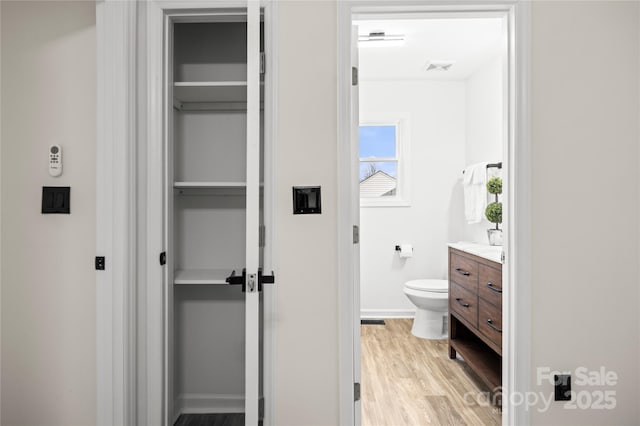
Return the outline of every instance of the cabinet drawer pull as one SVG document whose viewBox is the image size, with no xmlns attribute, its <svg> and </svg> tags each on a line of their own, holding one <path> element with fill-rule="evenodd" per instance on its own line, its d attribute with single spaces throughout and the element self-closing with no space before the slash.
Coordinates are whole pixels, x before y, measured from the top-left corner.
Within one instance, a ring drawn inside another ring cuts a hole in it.
<svg viewBox="0 0 640 426">
<path fill-rule="evenodd" d="M 486 322 L 491 328 L 500 333 L 502 333 L 502 329 L 498 328 L 494 325 L 492 320 L 491 319 L 487 319 Z"/>
<path fill-rule="evenodd" d="M 469 276 L 470 274 L 469 272 L 465 271 L 464 270 L 460 268 L 456 268 L 455 270 L 461 274 L 465 276 Z"/>
<path fill-rule="evenodd" d="M 493 283 L 492 282 L 488 282 L 486 285 L 489 289 L 497 293 L 502 293 L 502 289 L 495 287 Z"/>
<path fill-rule="evenodd" d="M 466 308 L 468 308 L 471 306 L 467 303 L 463 303 L 461 298 L 457 298 L 455 299 L 457 303 Z"/>
</svg>

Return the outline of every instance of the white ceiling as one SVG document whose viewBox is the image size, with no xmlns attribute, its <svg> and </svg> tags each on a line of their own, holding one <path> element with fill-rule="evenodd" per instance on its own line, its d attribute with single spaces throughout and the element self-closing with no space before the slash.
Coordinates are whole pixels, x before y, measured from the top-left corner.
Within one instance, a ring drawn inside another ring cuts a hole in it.
<svg viewBox="0 0 640 426">
<path fill-rule="evenodd" d="M 371 32 L 383 31 L 388 35 L 405 35 L 405 45 L 398 47 L 368 47 L 359 49 L 360 80 L 455 80 L 466 79 L 483 64 L 499 55 L 504 47 L 502 20 L 498 18 L 484 19 L 429 19 L 397 20 L 377 20 L 357 21 L 359 35 L 365 35 Z M 430 61 L 440 61 L 455 62 L 448 71 L 425 71 Z"/>
</svg>

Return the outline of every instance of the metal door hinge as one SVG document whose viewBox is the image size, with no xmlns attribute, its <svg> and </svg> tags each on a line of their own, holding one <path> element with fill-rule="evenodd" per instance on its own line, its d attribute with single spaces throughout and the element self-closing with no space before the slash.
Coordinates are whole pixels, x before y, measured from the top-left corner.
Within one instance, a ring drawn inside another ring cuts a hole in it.
<svg viewBox="0 0 640 426">
<path fill-rule="evenodd" d="M 355 225 L 353 227 L 353 244 L 358 244 L 359 242 L 359 227 Z"/>
<path fill-rule="evenodd" d="M 166 252 L 164 251 L 160 253 L 159 257 L 159 261 L 161 266 L 166 264 Z"/>
<path fill-rule="evenodd" d="M 357 86 L 358 84 L 358 68 L 356 67 L 352 67 L 352 86 Z"/>
<path fill-rule="evenodd" d="M 354 383 L 354 402 L 357 401 L 359 401 L 361 398 L 361 387 L 360 383 Z"/>
<path fill-rule="evenodd" d="M 504 263 L 505 261 L 505 253 L 506 252 L 502 251 L 501 256 L 501 262 Z"/>
<path fill-rule="evenodd" d="M 95 269 L 98 270 L 105 270 L 105 262 L 106 264 L 105 257 L 103 256 L 96 256 L 95 259 Z"/>
<path fill-rule="evenodd" d="M 266 64 L 266 59 L 265 54 L 264 52 L 260 52 L 260 74 L 265 74 Z"/>
<path fill-rule="evenodd" d="M 262 226 L 259 226 L 259 247 L 265 247 L 266 229 L 264 225 L 260 225 Z"/>
</svg>

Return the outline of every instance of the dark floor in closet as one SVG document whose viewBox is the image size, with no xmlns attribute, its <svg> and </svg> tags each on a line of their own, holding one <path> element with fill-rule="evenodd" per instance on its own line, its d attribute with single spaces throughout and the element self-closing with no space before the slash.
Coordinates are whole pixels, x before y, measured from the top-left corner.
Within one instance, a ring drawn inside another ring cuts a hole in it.
<svg viewBox="0 0 640 426">
<path fill-rule="evenodd" d="M 218 414 L 181 414 L 173 426 L 244 426 L 244 413 L 222 413 Z"/>
<path fill-rule="evenodd" d="M 361 325 L 385 325 L 385 321 L 382 319 L 361 319 Z"/>
</svg>

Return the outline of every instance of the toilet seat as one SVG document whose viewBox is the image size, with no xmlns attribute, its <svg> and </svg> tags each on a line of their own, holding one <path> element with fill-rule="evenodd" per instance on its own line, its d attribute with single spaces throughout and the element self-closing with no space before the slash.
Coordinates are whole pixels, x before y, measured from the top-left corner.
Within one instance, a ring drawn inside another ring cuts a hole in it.
<svg viewBox="0 0 640 426">
<path fill-rule="evenodd" d="M 406 281 L 405 286 L 407 288 L 420 291 L 425 291 L 437 293 L 444 293 L 448 292 L 448 281 L 440 279 L 419 279 L 415 280 Z"/>
</svg>

